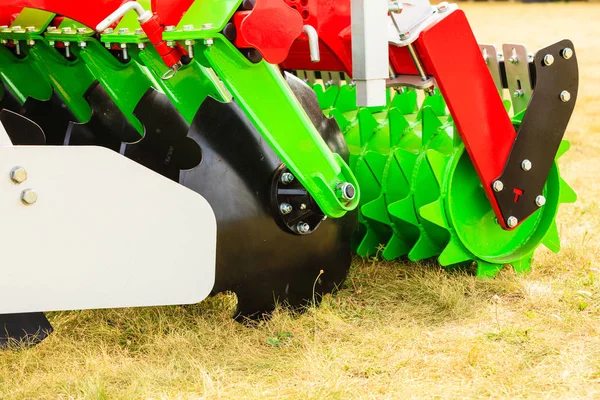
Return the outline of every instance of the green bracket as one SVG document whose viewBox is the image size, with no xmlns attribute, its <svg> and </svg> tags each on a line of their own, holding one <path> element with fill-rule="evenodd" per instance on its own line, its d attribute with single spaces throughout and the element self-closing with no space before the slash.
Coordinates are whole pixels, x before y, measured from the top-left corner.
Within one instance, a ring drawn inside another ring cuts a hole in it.
<svg viewBox="0 0 600 400">
<path fill-rule="evenodd" d="M 223 30 L 241 4 L 243 0 L 203 0 L 194 2 L 182 18 L 177 27 L 168 27 L 163 34 L 163 40 L 173 41 L 182 40 L 189 40 L 211 38 Z"/>
<path fill-rule="evenodd" d="M 339 218 L 357 206 L 360 197 L 358 183 L 347 165 L 339 155 L 332 153 L 291 91 L 277 66 L 271 65 L 263 61 L 254 65 L 250 62 L 227 40 L 221 35 L 217 35 L 212 46 L 205 46 L 205 56 L 234 98 L 270 146 L 311 194 L 326 215 Z M 349 182 L 357 189 L 357 196 L 350 202 L 344 202 L 338 197 L 337 188 L 342 182 Z"/>
</svg>

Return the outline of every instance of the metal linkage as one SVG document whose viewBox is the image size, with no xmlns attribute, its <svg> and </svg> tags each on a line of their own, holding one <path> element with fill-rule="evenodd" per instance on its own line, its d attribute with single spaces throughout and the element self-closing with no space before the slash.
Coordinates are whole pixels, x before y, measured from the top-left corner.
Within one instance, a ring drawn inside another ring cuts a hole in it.
<svg viewBox="0 0 600 400">
<path fill-rule="evenodd" d="M 534 63 L 536 70 L 536 86 L 503 171 L 494 184 L 495 197 L 508 227 L 513 228 L 532 214 L 545 204 L 544 188 L 575 105 L 578 91 L 578 65 L 572 42 L 567 39 L 540 50 L 535 56 Z M 497 190 L 501 185 L 504 190 Z"/>
</svg>

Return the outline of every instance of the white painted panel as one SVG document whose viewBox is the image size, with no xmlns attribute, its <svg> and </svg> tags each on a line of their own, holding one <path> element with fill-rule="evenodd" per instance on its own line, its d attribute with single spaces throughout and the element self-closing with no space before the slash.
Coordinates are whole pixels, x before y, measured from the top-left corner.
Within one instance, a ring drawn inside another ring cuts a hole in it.
<svg viewBox="0 0 600 400">
<path fill-rule="evenodd" d="M 214 284 L 216 249 L 216 220 L 210 205 L 202 196 L 112 151 L 98 147 L 0 146 L 0 258 L 0 313 L 181 304 L 197 303 L 208 296 Z M 25 168 L 29 178 L 19 186 L 10 180 L 9 173 L 17 165 Z M 23 205 L 20 196 L 23 189 L 33 189 L 39 196 L 34 205 Z"/>
</svg>

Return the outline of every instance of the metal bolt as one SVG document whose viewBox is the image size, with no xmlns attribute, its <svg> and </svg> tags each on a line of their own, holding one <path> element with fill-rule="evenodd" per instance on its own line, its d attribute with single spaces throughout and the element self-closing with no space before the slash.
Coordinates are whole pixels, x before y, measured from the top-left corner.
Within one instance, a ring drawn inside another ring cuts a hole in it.
<svg viewBox="0 0 600 400">
<path fill-rule="evenodd" d="M 448 6 L 448 2 L 441 2 L 437 7 L 438 12 L 443 13 L 447 11 L 448 11 L 449 7 Z"/>
<path fill-rule="evenodd" d="M 79 47 L 82 48 L 82 49 L 87 47 L 87 43 L 84 41 L 83 41 L 79 43 Z"/>
<path fill-rule="evenodd" d="M 518 57 L 510 57 L 509 60 L 510 63 L 513 64 L 517 64 L 519 62 Z"/>
<path fill-rule="evenodd" d="M 551 66 L 554 62 L 555 60 L 553 56 L 554 55 L 548 54 L 544 56 L 543 61 L 544 65 L 549 66 Z"/>
<path fill-rule="evenodd" d="M 85 34 L 87 33 L 87 29 L 85 28 L 77 28 L 77 33 L 80 34 Z"/>
<path fill-rule="evenodd" d="M 204 44 L 207 46 L 211 46 L 215 43 L 214 42 L 213 38 L 208 38 L 204 40 Z"/>
<path fill-rule="evenodd" d="M 187 47 L 188 53 L 188 57 L 193 58 L 194 58 L 194 50 L 195 40 L 185 40 L 185 44 Z"/>
<path fill-rule="evenodd" d="M 110 49 L 108 50 L 112 49 L 112 43 L 108 42 L 104 44 L 105 48 Z"/>
<path fill-rule="evenodd" d="M 120 46 L 122 50 L 122 54 L 123 60 L 127 60 L 129 59 L 127 45 L 126 43 L 121 43 Z"/>
<path fill-rule="evenodd" d="M 307 209 L 307 205 L 303 203 L 300 205 L 300 210 L 305 210 Z"/>
<path fill-rule="evenodd" d="M 13 42 L 15 46 L 15 51 L 17 55 L 21 55 L 21 51 L 20 42 L 17 40 L 13 41 Z"/>
<path fill-rule="evenodd" d="M 190 31 L 194 30 L 194 25 L 190 24 L 188 25 L 184 25 L 183 30 L 186 31 Z"/>
<path fill-rule="evenodd" d="M 535 201 L 537 206 L 540 207 L 544 206 L 546 203 L 546 198 L 542 195 L 538 195 L 540 196 L 537 196 Z"/>
<path fill-rule="evenodd" d="M 304 222 L 300 222 L 297 226 L 297 231 L 302 234 L 308 233 L 310 230 L 310 226 L 309 224 Z"/>
<path fill-rule="evenodd" d="M 503 182 L 499 180 L 498 180 L 493 183 L 493 190 L 496 192 L 501 192 L 504 188 Z"/>
<path fill-rule="evenodd" d="M 129 33 L 129 29 L 127 28 L 122 28 L 118 30 L 118 34 L 123 35 L 123 34 L 127 34 Z"/>
<path fill-rule="evenodd" d="M 561 53 L 562 57 L 567 60 L 572 58 L 572 57 L 574 53 L 572 49 L 570 48 L 566 48 L 561 51 Z"/>
<path fill-rule="evenodd" d="M 281 182 L 286 185 L 287 185 L 293 182 L 295 178 L 294 175 L 288 172 L 281 174 Z"/>
<path fill-rule="evenodd" d="M 23 203 L 27 205 L 31 205 L 37 202 L 38 198 L 38 196 L 36 192 L 32 189 L 25 189 L 21 194 L 21 199 Z"/>
<path fill-rule="evenodd" d="M 65 48 L 65 56 L 68 58 L 70 58 L 71 55 L 70 50 L 70 42 L 63 42 L 63 44 Z"/>
<path fill-rule="evenodd" d="M 410 31 L 406 31 L 406 32 L 400 34 L 399 36 L 401 40 L 407 40 L 411 37 L 411 33 Z"/>
<path fill-rule="evenodd" d="M 51 40 L 48 41 L 49 46 L 50 46 L 54 47 L 55 45 L 55 41 Z"/>
<path fill-rule="evenodd" d="M 293 209 L 293 207 L 288 203 L 282 203 L 281 205 L 280 203 L 279 209 L 281 213 L 281 214 L 286 215 L 291 213 Z"/>
<path fill-rule="evenodd" d="M 138 49 L 142 50 L 145 49 L 146 45 L 145 43 L 138 43 Z"/>
<path fill-rule="evenodd" d="M 173 41 L 169 41 L 171 40 L 167 41 L 166 42 L 167 46 L 172 47 L 176 46 L 175 45 L 175 42 Z"/>
<path fill-rule="evenodd" d="M 62 33 L 69 34 L 73 33 L 72 32 L 72 28 L 70 27 L 66 27 L 62 29 Z"/>
<path fill-rule="evenodd" d="M 36 43 L 35 40 L 31 39 L 27 41 L 27 43 L 29 47 L 33 47 L 35 44 Z"/>
<path fill-rule="evenodd" d="M 522 97 L 524 94 L 525 93 L 521 90 L 518 90 L 513 93 L 514 97 Z"/>
<path fill-rule="evenodd" d="M 137 35 L 143 35 L 145 33 L 143 29 L 142 28 L 139 28 L 135 29 L 134 33 Z"/>
<path fill-rule="evenodd" d="M 113 28 L 106 28 L 108 29 L 104 30 L 103 34 L 111 34 L 115 31 L 114 30 Z"/>
<path fill-rule="evenodd" d="M 23 183 L 26 179 L 27 181 L 27 173 L 26 171 L 23 167 L 19 166 L 15 166 L 10 172 L 10 177 L 13 182 L 18 184 Z"/>
<path fill-rule="evenodd" d="M 10 29 L 13 31 L 18 31 L 22 30 L 21 26 L 14 26 Z"/>
<path fill-rule="evenodd" d="M 517 226 L 518 224 L 518 220 L 516 217 L 512 216 L 507 219 L 507 224 L 509 228 L 513 228 Z"/>
<path fill-rule="evenodd" d="M 356 194 L 356 190 L 354 186 L 350 183 L 349 182 L 346 182 L 339 184 L 337 188 L 340 192 L 340 196 L 343 200 L 347 201 L 351 201 L 355 198 Z"/>
<path fill-rule="evenodd" d="M 207 24 L 203 24 L 202 27 L 203 30 L 209 30 L 213 28 L 213 24 L 211 23 L 205 23 Z"/>
<path fill-rule="evenodd" d="M 560 93 L 560 97 L 561 101 L 566 103 L 570 101 L 571 99 L 571 94 L 567 91 L 565 90 Z"/>
<path fill-rule="evenodd" d="M 165 26 L 164 31 L 167 32 L 171 32 L 176 30 L 176 27 L 172 25 L 168 26 Z"/>
<path fill-rule="evenodd" d="M 25 28 L 26 32 L 34 32 L 36 31 L 36 27 L 34 26 L 29 26 Z"/>
<path fill-rule="evenodd" d="M 523 160 L 521 164 L 521 168 L 525 171 L 530 171 L 532 167 L 532 164 L 530 160 L 526 159 L 524 160 Z"/>
</svg>

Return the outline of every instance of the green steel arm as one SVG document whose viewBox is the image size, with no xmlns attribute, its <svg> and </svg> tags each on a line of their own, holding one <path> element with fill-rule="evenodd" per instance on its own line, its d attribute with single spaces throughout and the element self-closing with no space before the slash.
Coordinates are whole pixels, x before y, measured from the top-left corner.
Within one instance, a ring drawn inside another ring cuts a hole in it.
<svg viewBox="0 0 600 400">
<path fill-rule="evenodd" d="M 291 91 L 284 79 L 278 67 L 262 61 L 256 64 L 250 62 L 227 40 L 221 34 L 214 37 L 214 45 L 204 46 L 204 55 L 217 74 L 223 81 L 235 100 L 245 112 L 266 141 L 311 194 L 326 215 L 333 217 L 340 217 L 357 206 L 359 199 L 359 187 L 355 177 L 347 165 L 339 155 L 332 153 Z M 337 186 L 345 182 L 351 183 L 357 190 L 357 196 L 350 202 L 345 202 L 339 199 Z"/>
</svg>

